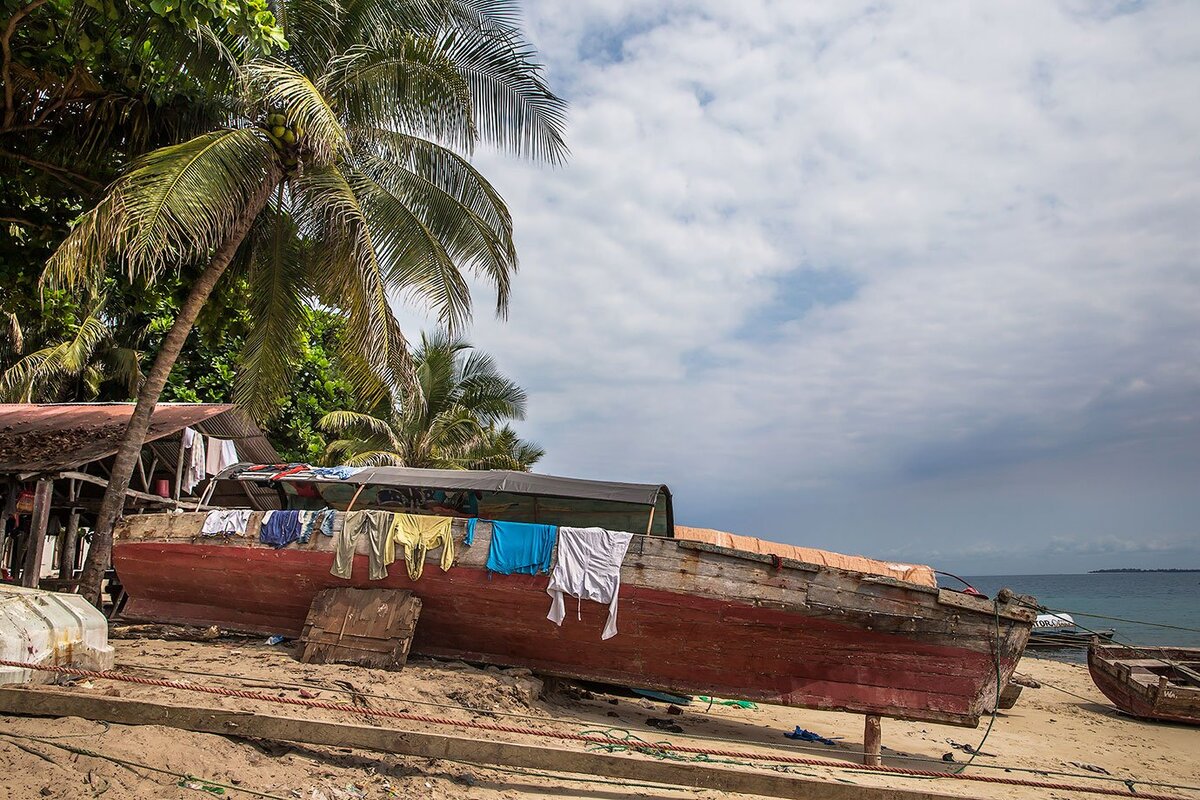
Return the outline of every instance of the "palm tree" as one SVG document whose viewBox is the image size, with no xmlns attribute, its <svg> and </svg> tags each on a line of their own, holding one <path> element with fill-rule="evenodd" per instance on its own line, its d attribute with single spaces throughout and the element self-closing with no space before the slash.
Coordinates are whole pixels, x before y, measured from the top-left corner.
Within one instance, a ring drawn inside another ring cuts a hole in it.
<svg viewBox="0 0 1200 800">
<path fill-rule="evenodd" d="M 246 63 L 227 126 L 140 157 L 75 228 L 48 263 L 48 279 L 61 285 L 93 284 L 113 261 L 131 276 L 151 280 L 196 264 L 201 267 L 143 382 L 102 503 L 80 591 L 95 600 L 111 555 L 111 535 L 158 397 L 200 310 L 227 269 L 236 261 L 248 271 L 258 325 L 247 346 L 245 372 L 253 377 L 240 394 L 249 404 L 266 403 L 280 392 L 306 303 L 313 299 L 348 312 L 347 332 L 367 366 L 347 376 L 364 386 L 379 377 L 392 386 L 411 381 L 407 343 L 388 302 L 397 292 L 433 307 L 444 326 L 457 331 L 471 314 L 471 295 L 463 270 L 471 271 L 497 291 L 497 313 L 504 314 L 517 261 L 508 210 L 497 192 L 465 157 L 480 142 L 555 164 L 564 158 L 564 105 L 544 84 L 530 47 L 520 39 L 509 0 L 352 0 L 340 6 L 329 0 L 284 0 L 277 10 L 291 48 L 283 58 Z"/>
<path fill-rule="evenodd" d="M 481 469 L 500 468 L 527 471 L 544 453 L 537 445 L 520 440 L 509 426 L 497 427 L 501 422 L 524 419 L 526 392 L 499 372 L 494 360 L 460 338 L 444 332 L 431 337 L 423 334 L 420 347 L 413 354 L 416 387 L 393 387 L 371 413 L 345 410 L 328 413 L 318 426 L 339 438 L 327 445 L 326 458 L 329 462 L 361 466 L 387 465 L 451 469 Z"/>
</svg>

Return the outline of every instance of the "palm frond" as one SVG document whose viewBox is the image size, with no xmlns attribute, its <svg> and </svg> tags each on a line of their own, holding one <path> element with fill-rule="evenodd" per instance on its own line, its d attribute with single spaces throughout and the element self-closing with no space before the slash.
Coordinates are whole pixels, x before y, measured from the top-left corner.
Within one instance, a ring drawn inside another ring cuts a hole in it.
<svg viewBox="0 0 1200 800">
<path fill-rule="evenodd" d="M 112 378 L 117 381 L 124 387 L 128 399 L 135 399 L 144 377 L 141 367 L 142 353 L 136 349 L 121 347 L 111 347 L 106 355 Z"/>
<path fill-rule="evenodd" d="M 14 364 L 0 376 L 0 393 L 6 398 L 22 402 L 31 402 L 35 396 L 50 397 L 54 394 L 51 390 L 60 379 L 82 377 L 86 380 L 93 356 L 101 345 L 111 338 L 111 332 L 103 318 L 104 301 L 102 299 L 84 319 L 69 338 L 59 343 L 42 348 L 26 356 Z"/>
<path fill-rule="evenodd" d="M 298 204 L 303 214 L 302 226 L 314 241 L 314 272 L 321 280 L 317 287 L 334 304 L 348 311 L 347 337 L 363 354 L 372 375 L 362 374 L 352 363 L 346 375 L 353 385 L 367 387 L 381 378 L 390 387 L 411 385 L 411 370 L 407 342 L 393 313 L 388 296 L 389 271 L 382 260 L 389 254 L 382 250 L 357 195 L 339 170 L 331 166 L 315 166 L 304 171 L 295 182 Z"/>
<path fill-rule="evenodd" d="M 48 262 L 45 276 L 54 285 L 74 286 L 93 281 L 101 274 L 110 255 L 119 255 L 130 274 L 153 278 L 168 265 L 177 265 L 205 254 L 223 241 L 252 198 L 264 182 L 278 179 L 276 152 L 261 132 L 251 129 L 221 130 L 151 152 L 136 161 L 130 171 L 116 181 L 102 201 L 79 222 Z"/>
<path fill-rule="evenodd" d="M 568 153 L 565 141 L 566 103 L 551 91 L 541 75 L 542 67 L 534 59 L 537 52 L 512 28 L 498 26 L 493 28 L 470 29 L 461 27 L 449 30 L 441 40 L 441 46 L 470 86 L 476 124 L 482 141 L 523 156 L 557 165 L 564 161 Z"/>
<path fill-rule="evenodd" d="M 357 44 L 332 60 L 320 84 L 345 114 L 348 126 L 369 126 L 408 131 L 442 141 L 468 151 L 477 139 L 470 88 L 455 64 L 432 38 L 404 32 L 383 43 Z"/>
<path fill-rule="evenodd" d="M 466 451 L 461 458 L 461 462 L 467 469 L 503 469 L 519 471 L 528 471 L 545 455 L 545 451 L 534 442 L 520 439 L 512 428 L 507 425 L 497 430 L 493 428 L 488 429 L 475 445 Z"/>
<path fill-rule="evenodd" d="M 401 454 L 389 451 L 379 450 L 377 451 L 366 451 L 348 456 L 344 462 L 347 466 L 405 466 L 406 464 Z"/>
<path fill-rule="evenodd" d="M 432 307 L 442 325 L 451 330 L 462 330 L 471 318 L 471 290 L 447 247 L 450 242 L 439 236 L 423 214 L 364 173 L 351 171 L 349 179 L 372 231 L 386 271 L 384 275 L 387 285 Z"/>
<path fill-rule="evenodd" d="M 301 126 L 302 132 L 299 140 L 302 150 L 325 162 L 333 161 L 348 147 L 348 140 L 338 115 L 323 92 L 306 76 L 287 64 L 276 61 L 257 61 L 246 66 L 244 71 L 247 85 L 254 99 L 254 106 L 263 113 L 278 109 L 288 117 L 289 122 Z"/>
<path fill-rule="evenodd" d="M 283 191 L 281 186 L 278 199 L 263 215 L 250 251 L 248 281 L 250 313 L 254 321 L 246 338 L 236 381 L 234 399 L 257 419 L 269 419 L 287 391 L 291 369 L 299 350 L 301 329 L 308 313 L 308 300 L 313 290 L 309 267 L 295 222 L 282 207 Z"/>
<path fill-rule="evenodd" d="M 384 420 L 359 412 L 344 410 L 330 412 L 324 415 L 318 423 L 320 429 L 331 434 L 340 435 L 350 434 L 362 438 L 369 438 L 373 437 L 388 442 L 394 447 L 398 447 L 395 435 L 390 425 Z"/>
<path fill-rule="evenodd" d="M 356 159 L 363 173 L 374 185 L 370 188 L 372 195 L 389 196 L 384 208 L 404 207 L 441 244 L 449 259 L 458 269 L 467 268 L 494 286 L 497 296 L 497 313 L 503 316 L 509 301 L 512 277 L 517 271 L 517 255 L 512 235 L 512 220 L 507 208 L 493 187 L 464 161 L 448 150 L 413 137 L 397 135 L 379 143 L 387 158 L 368 152 Z"/>
<path fill-rule="evenodd" d="M 25 346 L 23 329 L 19 318 L 15 313 L 6 311 L 4 322 L 4 349 L 7 354 L 19 354 L 24 350 Z"/>
</svg>

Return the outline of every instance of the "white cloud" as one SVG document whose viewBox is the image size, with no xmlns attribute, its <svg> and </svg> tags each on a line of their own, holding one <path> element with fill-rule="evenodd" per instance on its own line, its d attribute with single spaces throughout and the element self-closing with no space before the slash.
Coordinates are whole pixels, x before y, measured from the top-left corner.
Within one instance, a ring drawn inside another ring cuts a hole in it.
<svg viewBox="0 0 1200 800">
<path fill-rule="evenodd" d="M 752 501 L 757 523 L 797 513 L 795 502 L 885 503 L 862 487 L 885 487 L 890 498 L 943 497 L 929 486 L 958 470 L 1015 469 L 1052 459 L 1061 471 L 1037 473 L 1052 485 L 1079 467 L 1068 456 L 1129 441 L 1154 454 L 1164 438 L 1200 431 L 1200 278 L 1200 157 L 1200 7 L 1186 2 L 1146 4 L 1024 1 L 1010 4 L 622 2 L 532 3 L 527 24 L 555 83 L 572 101 L 569 166 L 554 171 L 487 156 L 479 159 L 513 206 L 523 267 L 508 323 L 480 319 L 473 335 L 532 391 L 529 433 L 547 447 L 546 471 L 620 479 L 667 480 L 678 491 L 684 521 L 732 526 L 746 519 L 738 498 Z M 800 529 L 774 536 L 885 551 L 889 531 L 849 529 L 850 515 L 832 514 L 818 541 Z M 938 550 L 970 506 L 943 518 L 932 500 L 917 549 Z M 1162 533 L 1196 506 L 1182 494 L 1155 511 Z M 1052 536 L 1070 510 L 1058 508 L 1027 522 L 1026 536 Z M 887 506 L 878 505 L 872 522 L 887 526 Z"/>
</svg>

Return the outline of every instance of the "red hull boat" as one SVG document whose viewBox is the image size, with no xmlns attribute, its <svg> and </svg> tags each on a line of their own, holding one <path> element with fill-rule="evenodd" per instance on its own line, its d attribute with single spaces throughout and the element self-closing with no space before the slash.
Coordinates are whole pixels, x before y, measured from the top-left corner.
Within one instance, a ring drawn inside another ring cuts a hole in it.
<svg viewBox="0 0 1200 800">
<path fill-rule="evenodd" d="M 666 535 L 636 535 L 622 566 L 617 637 L 600 640 L 608 608 L 590 602 L 570 603 L 561 628 L 545 619 L 550 603 L 545 576 L 490 574 L 485 567 L 492 528 L 481 519 L 473 547 L 464 547 L 465 520 L 454 521 L 455 565 L 443 573 L 434 550 L 420 580 L 411 581 L 403 564 L 394 564 L 385 580 L 368 582 L 366 544 L 360 540 L 351 581 L 331 575 L 333 539 L 316 534 L 305 544 L 277 550 L 256 541 L 260 514 L 253 515 L 246 536 L 224 539 L 200 535 L 204 513 L 130 516 L 117 530 L 113 563 L 129 597 L 123 615 L 129 619 L 207 625 L 266 634 L 300 635 L 313 595 L 326 588 L 346 586 L 411 590 L 424 604 L 411 651 L 422 655 L 529 668 L 540 673 L 681 693 L 703 694 L 805 707 L 972 726 L 995 707 L 998 686 L 1006 686 L 1027 642 L 1034 616 L 1025 599 L 1003 592 L 996 601 L 876 575 L 674 537 L 668 512 Z"/>
</svg>

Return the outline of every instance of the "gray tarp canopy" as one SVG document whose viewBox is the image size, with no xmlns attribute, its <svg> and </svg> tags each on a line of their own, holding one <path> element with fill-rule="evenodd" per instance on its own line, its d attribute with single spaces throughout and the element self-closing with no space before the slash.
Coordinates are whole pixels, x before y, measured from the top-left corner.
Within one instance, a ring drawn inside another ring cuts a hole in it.
<svg viewBox="0 0 1200 800">
<path fill-rule="evenodd" d="M 346 479 L 346 483 L 361 485 L 390 486 L 450 490 L 474 490 L 554 497 L 598 500 L 654 506 L 660 494 L 671 496 L 668 487 L 660 484 L 638 484 L 587 480 L 513 471 L 497 470 L 482 471 L 423 469 L 390 466 L 364 469 Z"/>
</svg>

